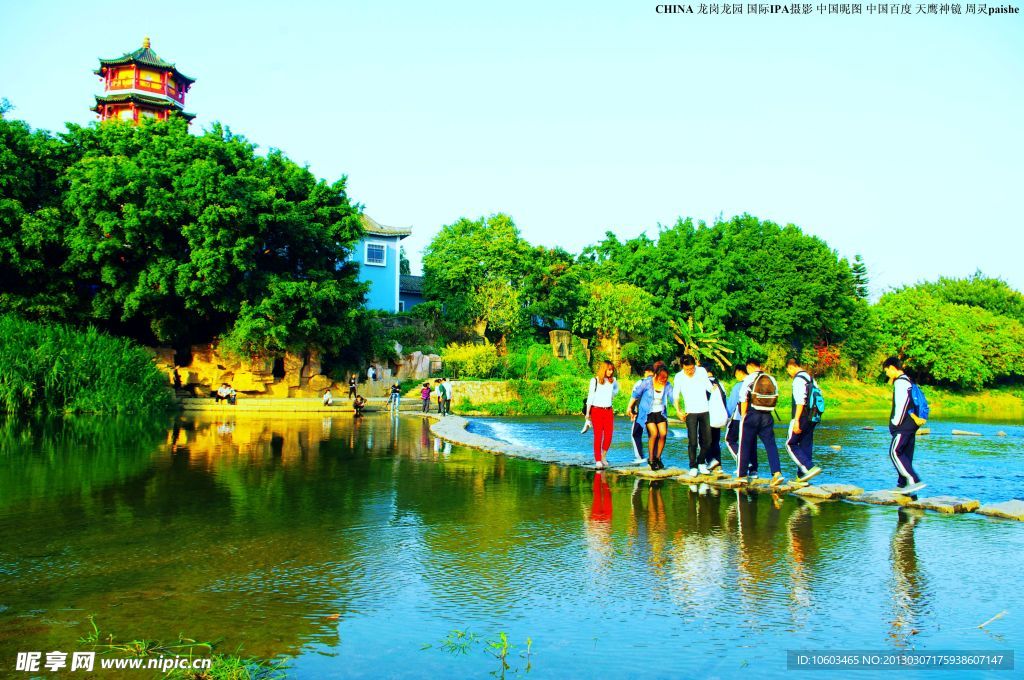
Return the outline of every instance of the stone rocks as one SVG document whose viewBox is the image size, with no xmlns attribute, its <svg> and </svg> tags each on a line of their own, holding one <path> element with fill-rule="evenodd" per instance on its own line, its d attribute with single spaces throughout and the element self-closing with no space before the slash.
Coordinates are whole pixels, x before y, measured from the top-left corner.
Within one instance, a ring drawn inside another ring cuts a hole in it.
<svg viewBox="0 0 1024 680">
<path fill-rule="evenodd" d="M 846 484 L 824 484 L 822 485 L 813 485 L 796 489 L 792 493 L 803 497 L 821 499 L 831 499 L 863 495 L 864 491 L 862 488 Z"/>
<path fill-rule="evenodd" d="M 872 504 L 881 505 L 890 505 L 905 506 L 909 504 L 912 499 L 905 495 L 896 493 L 889 491 L 871 491 L 851 498 L 851 500 Z"/>
<path fill-rule="evenodd" d="M 996 436 L 1001 437 L 1006 437 L 1007 435 L 1008 434 L 1004 431 L 1000 431 L 996 433 Z"/>
<path fill-rule="evenodd" d="M 873 426 L 865 426 L 860 428 L 861 430 L 870 431 L 874 431 L 876 428 Z"/>
<path fill-rule="evenodd" d="M 951 431 L 951 435 L 964 436 L 982 436 L 981 433 L 969 431 L 955 429 Z"/>
<path fill-rule="evenodd" d="M 430 374 L 430 367 L 432 362 L 441 360 L 441 356 L 434 354 L 427 355 L 417 351 L 402 357 L 395 375 L 396 380 L 402 381 L 407 379 L 426 380 Z"/>
<path fill-rule="evenodd" d="M 842 450 L 842 446 L 838 445 L 831 445 L 830 448 L 835 451 L 840 451 Z"/>
<path fill-rule="evenodd" d="M 549 338 L 553 353 L 556 358 L 567 359 L 571 357 L 572 335 L 569 331 L 561 330 L 553 330 L 549 332 Z"/>
<path fill-rule="evenodd" d="M 980 505 L 980 501 L 949 496 L 937 496 L 910 501 L 909 507 L 936 511 L 937 512 L 948 514 L 971 512 L 978 509 Z"/>
<path fill-rule="evenodd" d="M 930 428 L 924 427 L 925 428 L 920 428 L 915 432 L 916 436 L 924 436 L 932 434 Z"/>
<path fill-rule="evenodd" d="M 312 376 L 309 380 L 308 385 L 309 389 L 318 392 L 322 392 L 332 385 L 331 379 L 326 376 L 317 374 Z"/>
<path fill-rule="evenodd" d="M 976 513 L 988 516 L 1024 521 L 1024 501 L 1014 499 L 1007 501 L 983 506 L 978 509 Z"/>
</svg>

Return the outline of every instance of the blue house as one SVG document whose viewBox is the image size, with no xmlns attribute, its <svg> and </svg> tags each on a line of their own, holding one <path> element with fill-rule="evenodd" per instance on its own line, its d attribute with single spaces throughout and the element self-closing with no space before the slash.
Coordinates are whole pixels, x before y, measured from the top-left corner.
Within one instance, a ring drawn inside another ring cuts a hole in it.
<svg viewBox="0 0 1024 680">
<path fill-rule="evenodd" d="M 394 228 L 381 225 L 364 213 L 361 217 L 365 234 L 357 246 L 354 257 L 359 264 L 359 280 L 369 282 L 370 288 L 367 297 L 366 308 L 394 312 L 400 311 L 400 241 L 411 234 L 411 229 Z"/>
<path fill-rule="evenodd" d="M 399 303 L 400 311 L 406 311 L 419 304 L 425 301 L 423 293 L 423 277 L 412 275 L 401 275 L 399 285 Z"/>
</svg>

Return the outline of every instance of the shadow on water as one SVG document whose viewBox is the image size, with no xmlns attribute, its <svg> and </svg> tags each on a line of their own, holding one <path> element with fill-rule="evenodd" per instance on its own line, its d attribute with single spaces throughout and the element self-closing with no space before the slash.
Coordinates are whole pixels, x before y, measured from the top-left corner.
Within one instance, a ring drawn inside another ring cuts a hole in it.
<svg viewBox="0 0 1024 680">
<path fill-rule="evenodd" d="M 631 676 L 641 667 L 650 675 L 734 675 L 751 666 L 770 676 L 784 673 L 786 648 L 955 648 L 1012 644 L 947 624 L 976 625 L 1001 609 L 1021 612 L 1022 596 L 1004 587 L 1024 544 L 1020 527 L 1012 523 L 926 516 L 892 510 L 719 490 L 674 481 L 652 482 L 480 453 L 436 441 L 420 418 L 346 415 L 320 418 L 176 418 L 171 424 L 98 419 L 44 423 L 4 422 L 0 433 L 0 668 L 25 649 L 74 651 L 89 614 L 119 637 L 222 639 L 225 652 L 243 645 L 245 654 L 292 657 L 297 677 L 346 677 L 381 673 L 428 678 L 442 674 L 486 677 L 496 666 L 486 653 L 445 654 L 439 642 L 468 629 L 484 639 L 506 633 L 512 646 L 506 677 L 525 673 L 525 640 L 533 639 L 530 677 Z M 964 579 L 964 548 L 987 557 Z"/>
</svg>

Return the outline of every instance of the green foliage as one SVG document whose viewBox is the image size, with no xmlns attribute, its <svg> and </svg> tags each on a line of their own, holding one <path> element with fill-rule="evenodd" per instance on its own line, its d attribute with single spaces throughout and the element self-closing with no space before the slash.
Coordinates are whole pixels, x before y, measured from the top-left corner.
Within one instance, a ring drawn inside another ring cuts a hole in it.
<svg viewBox="0 0 1024 680">
<path fill-rule="evenodd" d="M 169 410 L 173 406 L 168 379 L 156 367 L 149 352 L 127 339 L 112 337 L 93 328 L 78 330 L 65 325 L 25 321 L 11 315 L 0 315 L 0 410 L 14 412 L 38 409 L 59 412 L 118 413 L 151 413 Z"/>
<path fill-rule="evenodd" d="M 453 224 L 444 226 L 424 251 L 424 291 L 426 299 L 443 302 L 447 318 L 462 326 L 471 326 L 480 335 L 490 332 L 501 336 L 515 336 L 525 328 L 525 317 L 518 291 L 521 283 L 530 267 L 531 248 L 521 236 L 512 219 L 508 215 L 498 214 L 476 220 L 461 219 Z"/>
<path fill-rule="evenodd" d="M 562 359 L 555 357 L 550 344 L 531 341 L 521 342 L 510 347 L 506 355 L 502 357 L 496 376 L 507 379 L 534 380 L 547 380 L 562 376 L 578 376 L 590 374 L 591 370 L 586 358 L 586 352 L 579 338 L 574 336 L 571 349 L 571 359 Z"/>
<path fill-rule="evenodd" d="M 442 353 L 447 371 L 456 378 L 488 378 L 494 373 L 498 366 L 499 360 L 496 347 L 489 343 L 476 344 L 472 343 L 454 343 L 445 347 Z"/>
<path fill-rule="evenodd" d="M 352 341 L 366 286 L 356 281 L 356 266 L 349 261 L 350 249 L 363 232 L 356 207 L 349 203 L 344 178 L 329 185 L 274 150 L 260 157 L 253 144 L 218 125 L 201 135 L 191 135 L 183 120 L 138 125 L 110 122 L 84 127 L 72 126 L 56 140 L 27 130 L 23 124 L 0 120 L 0 257 L 14 275 L 0 277 L 0 299 L 29 315 L 92 324 L 149 343 L 177 344 L 208 341 L 223 335 L 225 346 L 241 355 L 310 348 L 333 350 Z"/>
<path fill-rule="evenodd" d="M 914 288 L 932 295 L 943 301 L 950 303 L 978 307 L 988 310 L 994 314 L 1011 318 L 1024 323 L 1024 294 L 1015 290 L 1000 279 L 986 277 L 979 271 L 970 277 L 963 279 L 940 278 L 936 282 L 919 284 Z"/>
<path fill-rule="evenodd" d="M 675 341 L 682 346 L 683 352 L 697 358 L 699 363 L 714 363 L 723 371 L 733 363 L 730 357 L 734 352 L 723 339 L 719 337 L 719 330 L 706 330 L 701 322 L 695 322 L 691 315 L 685 323 L 681 324 L 675 321 L 669 321 Z"/>
<path fill-rule="evenodd" d="M 618 351 L 618 344 L 623 334 L 641 336 L 647 333 L 653 323 L 654 307 L 654 299 L 651 294 L 634 285 L 626 283 L 612 283 L 601 281 L 589 284 L 587 291 L 587 301 L 579 311 L 574 328 L 578 332 L 595 332 L 599 339 L 609 341 L 613 352 Z M 613 361 L 621 357 L 613 356 Z"/>
<path fill-rule="evenodd" d="M 977 389 L 1003 378 L 1024 378 L 1024 325 L 1015 319 L 998 315 L 982 307 L 951 303 L 934 296 L 927 285 L 904 289 L 884 295 L 877 306 L 881 327 L 881 344 L 885 350 L 903 357 L 908 368 L 920 380 L 929 380 L 969 389 Z"/>
</svg>

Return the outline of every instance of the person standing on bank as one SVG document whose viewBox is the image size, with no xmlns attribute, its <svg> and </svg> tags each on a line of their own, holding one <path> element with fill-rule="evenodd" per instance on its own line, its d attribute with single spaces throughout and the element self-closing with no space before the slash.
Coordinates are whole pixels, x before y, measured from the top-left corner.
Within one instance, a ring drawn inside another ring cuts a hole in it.
<svg viewBox="0 0 1024 680">
<path fill-rule="evenodd" d="M 816 423 L 811 421 L 811 389 L 814 383 L 813 378 L 795 358 L 789 358 L 786 365 L 786 372 L 792 379 L 792 412 L 786 444 L 787 451 L 798 468 L 798 481 L 807 481 L 820 473 L 821 468 L 813 464 L 813 436 Z"/>
<path fill-rule="evenodd" d="M 739 407 L 739 394 L 748 375 L 745 365 L 736 365 L 734 369 L 734 376 L 737 382 L 733 386 L 728 397 L 726 405 L 729 420 L 726 429 L 726 446 L 735 461 L 739 462 L 739 438 L 740 424 L 742 419 Z M 752 469 L 741 470 L 739 475 L 757 477 L 757 462 L 755 457 Z"/>
<path fill-rule="evenodd" d="M 350 373 L 350 377 L 348 383 L 349 388 L 348 393 L 348 398 L 355 398 L 357 391 L 357 377 L 355 373 Z"/>
<path fill-rule="evenodd" d="M 707 475 L 710 471 L 706 464 L 706 458 L 711 442 L 709 406 L 709 395 L 712 389 L 707 372 L 704 368 L 696 365 L 696 359 L 687 353 L 681 360 L 682 369 L 676 374 L 674 384 L 674 404 L 677 416 L 686 423 L 688 439 L 689 477 L 695 477 L 699 474 Z"/>
<path fill-rule="evenodd" d="M 757 467 L 757 439 L 761 440 L 765 448 L 772 476 L 771 481 L 772 486 L 780 484 L 784 481 L 774 434 L 773 412 L 777 403 L 778 389 L 776 381 L 763 370 L 762 362 L 758 359 L 749 359 L 747 363 L 748 377 L 743 381 L 739 396 L 739 405 L 742 418 L 740 428 L 740 452 L 737 470 L 737 477 L 744 477 L 743 471 Z"/>
<path fill-rule="evenodd" d="M 444 393 L 444 411 L 445 415 L 451 415 L 452 389 L 452 383 L 443 378 L 442 381 L 442 386 Z"/>
<path fill-rule="evenodd" d="M 635 412 L 636 406 L 634 405 L 633 410 L 628 413 L 632 419 L 631 434 L 631 441 L 633 446 L 634 456 L 634 463 L 642 463 L 645 461 L 643 441 L 643 436 L 645 429 L 644 425 L 635 420 Z M 654 367 L 652 363 L 644 367 L 644 375 L 642 380 L 651 378 L 654 374 Z"/>
<path fill-rule="evenodd" d="M 421 386 L 420 395 L 422 403 L 422 412 L 428 414 L 429 410 L 431 394 L 431 389 L 428 382 L 426 382 Z"/>
<path fill-rule="evenodd" d="M 614 364 L 610 361 L 600 361 L 595 377 L 590 380 L 585 418 L 593 424 L 593 450 L 596 469 L 608 468 L 606 457 L 611 444 L 614 425 L 614 413 L 612 407 L 613 400 L 619 391 L 619 384 L 615 377 L 615 371 Z"/>
<path fill-rule="evenodd" d="M 927 422 L 911 410 L 914 406 L 911 394 L 913 383 L 903 370 L 902 364 L 898 357 L 892 356 L 883 361 L 883 368 L 887 377 L 893 383 L 893 399 L 889 427 L 892 438 L 889 450 L 890 458 L 898 474 L 897 491 L 906 494 L 913 493 L 926 487 L 912 466 L 917 430 Z"/>
<path fill-rule="evenodd" d="M 661 460 L 667 437 L 667 426 L 668 406 L 673 403 L 673 390 L 668 371 L 662 362 L 655 365 L 653 377 L 640 382 L 634 387 L 627 410 L 635 420 L 646 428 L 648 435 L 649 464 L 652 470 L 661 470 L 665 467 Z M 635 416 L 632 408 L 637 405 Z"/>
</svg>

